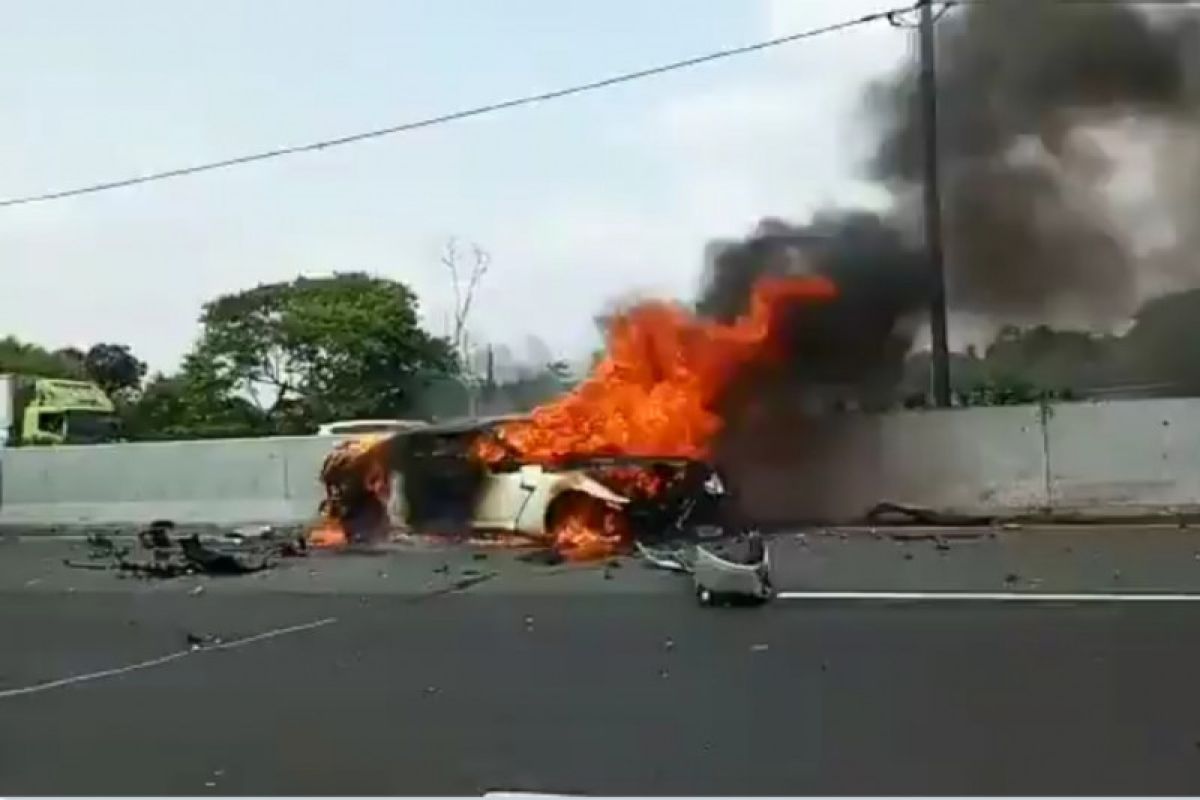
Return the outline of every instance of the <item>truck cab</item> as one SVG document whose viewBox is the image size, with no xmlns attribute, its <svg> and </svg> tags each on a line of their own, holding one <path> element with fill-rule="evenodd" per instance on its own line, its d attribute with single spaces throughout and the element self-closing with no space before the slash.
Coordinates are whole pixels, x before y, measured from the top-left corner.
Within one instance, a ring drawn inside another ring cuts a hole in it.
<svg viewBox="0 0 1200 800">
<path fill-rule="evenodd" d="M 112 441 L 118 437 L 119 427 L 113 403 L 99 386 L 89 381 L 44 378 L 10 374 L 0 376 L 0 428 L 7 428 L 7 445 L 38 445 L 89 444 Z"/>
</svg>

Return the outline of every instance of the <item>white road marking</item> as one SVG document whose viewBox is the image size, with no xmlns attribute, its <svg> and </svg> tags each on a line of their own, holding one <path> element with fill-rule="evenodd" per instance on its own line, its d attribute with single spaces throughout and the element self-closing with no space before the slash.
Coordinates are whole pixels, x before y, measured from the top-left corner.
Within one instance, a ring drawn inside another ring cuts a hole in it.
<svg viewBox="0 0 1200 800">
<path fill-rule="evenodd" d="M 188 656 L 197 655 L 208 651 L 238 648 L 256 642 L 280 636 L 309 630 L 337 622 L 337 618 L 326 618 L 315 621 L 272 630 L 223 643 L 182 650 L 151 659 L 123 666 L 95 672 L 82 674 L 22 687 L 0 690 L 0 700 L 18 696 L 33 694 L 65 686 L 92 681 L 124 674 L 162 665 Z"/>
<path fill-rule="evenodd" d="M 824 600 L 889 601 L 893 600 L 922 601 L 999 602 L 1021 602 L 1036 603 L 1043 602 L 1096 603 L 1136 603 L 1200 602 L 1200 594 L 1087 593 L 973 592 L 862 591 L 788 591 L 776 593 L 777 600 Z"/>
</svg>

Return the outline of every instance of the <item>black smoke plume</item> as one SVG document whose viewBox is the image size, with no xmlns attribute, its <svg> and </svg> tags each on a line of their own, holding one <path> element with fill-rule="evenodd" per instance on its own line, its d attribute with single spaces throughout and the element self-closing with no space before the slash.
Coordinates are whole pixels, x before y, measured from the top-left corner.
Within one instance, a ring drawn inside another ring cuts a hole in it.
<svg viewBox="0 0 1200 800">
<path fill-rule="evenodd" d="M 791 226 L 776 220 L 765 220 L 748 241 L 719 249 L 707 267 L 707 278 L 696 308 L 701 314 L 727 322 L 746 311 L 751 287 L 760 276 L 815 272 L 830 276 L 840 289 L 837 300 L 786 319 L 784 337 L 791 367 L 785 375 L 761 375 L 755 390 L 761 389 L 761 380 L 770 379 L 791 383 L 852 387 L 859 396 L 877 396 L 880 390 L 899 380 L 903 360 L 911 345 L 911 334 L 900 323 L 925 301 L 927 284 L 925 263 L 920 251 L 905 242 L 901 234 L 877 216 L 867 213 L 819 215 L 809 226 Z"/>
<path fill-rule="evenodd" d="M 940 150 L 947 277 L 951 308 L 1006 322 L 1059 322 L 1098 329 L 1129 317 L 1142 299 L 1146 258 L 1130 246 L 1128 232 L 1116 223 L 1106 192 L 1122 154 L 1104 146 L 1097 132 L 1134 121 L 1171 128 L 1176 139 L 1197 144 L 1198 12 L 1167 8 L 1151 12 L 1116 3 L 1074 3 L 1057 0 L 992 0 L 955 6 L 939 21 L 937 39 Z M 702 313 L 723 319 L 744 308 L 752 281 L 758 274 L 808 268 L 829 274 L 843 290 L 839 303 L 796 322 L 793 380 L 860 384 L 877 390 L 897 378 L 911 340 L 898 322 L 923 313 L 928 283 L 914 220 L 919 220 L 923 125 L 916 64 L 908 64 L 867 91 L 869 115 L 881 134 L 869 171 L 892 191 L 894 210 L 883 218 L 864 214 L 824 215 L 803 226 L 766 221 L 744 242 L 713 248 L 698 306 Z M 1174 229 L 1170 268 L 1175 282 L 1196 283 L 1200 217 L 1200 159 L 1180 160 L 1181 171 L 1171 172 L 1170 196 L 1193 198 L 1168 209 Z"/>
</svg>

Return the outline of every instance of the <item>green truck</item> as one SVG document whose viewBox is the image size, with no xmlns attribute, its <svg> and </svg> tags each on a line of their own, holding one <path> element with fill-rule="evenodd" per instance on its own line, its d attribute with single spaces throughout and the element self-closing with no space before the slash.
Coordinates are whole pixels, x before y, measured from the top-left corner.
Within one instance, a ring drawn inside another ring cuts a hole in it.
<svg viewBox="0 0 1200 800">
<path fill-rule="evenodd" d="M 119 438 L 119 422 L 112 401 L 98 385 L 90 381 L 57 379 L 15 374 L 0 374 L 0 446 L 87 444 L 115 441 Z"/>
</svg>

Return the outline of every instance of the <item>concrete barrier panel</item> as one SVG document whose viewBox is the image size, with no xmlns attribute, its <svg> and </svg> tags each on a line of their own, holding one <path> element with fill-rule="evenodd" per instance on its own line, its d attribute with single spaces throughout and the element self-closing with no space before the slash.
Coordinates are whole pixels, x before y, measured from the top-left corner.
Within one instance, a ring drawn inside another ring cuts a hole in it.
<svg viewBox="0 0 1200 800">
<path fill-rule="evenodd" d="M 1038 405 L 894 413 L 881 417 L 878 499 L 910 503 L 942 511 L 981 514 L 1025 513 L 1044 510 L 1049 504 L 1042 412 Z"/>
<path fill-rule="evenodd" d="M 323 437 L 314 436 L 279 439 L 284 456 L 285 476 L 285 495 L 289 505 L 299 518 L 314 516 L 323 495 L 323 487 L 319 478 L 320 469 L 325 458 L 344 437 L 338 436 Z"/>
<path fill-rule="evenodd" d="M 1060 405 L 1049 410 L 1046 427 L 1049 458 L 1049 484 L 1051 500 L 1056 511 L 1081 513 L 1141 513 L 1152 511 L 1194 510 L 1200 506 L 1200 401 L 1193 399 L 1163 399 Z"/>
<path fill-rule="evenodd" d="M 1048 499 L 1040 408 L 1030 406 L 911 412 L 883 415 L 839 415 L 794 422 L 788 426 L 747 427 L 736 433 L 736 446 L 727 447 L 722 463 L 739 492 L 743 514 L 760 524 L 784 524 L 801 520 L 833 522 L 858 520 L 879 501 L 901 502 L 949 512 L 991 514 L 1020 513 L 1045 509 Z"/>
<path fill-rule="evenodd" d="M 94 523 L 143 523 L 161 517 L 179 522 L 224 524 L 252 521 L 298 521 L 315 515 L 314 491 L 298 477 L 290 479 L 288 470 L 310 471 L 313 481 L 321 460 L 318 451 L 327 452 L 333 440 L 308 437 L 301 439 L 255 439 L 9 449 L 0 453 L 0 522 L 11 525 L 64 525 Z"/>
</svg>

